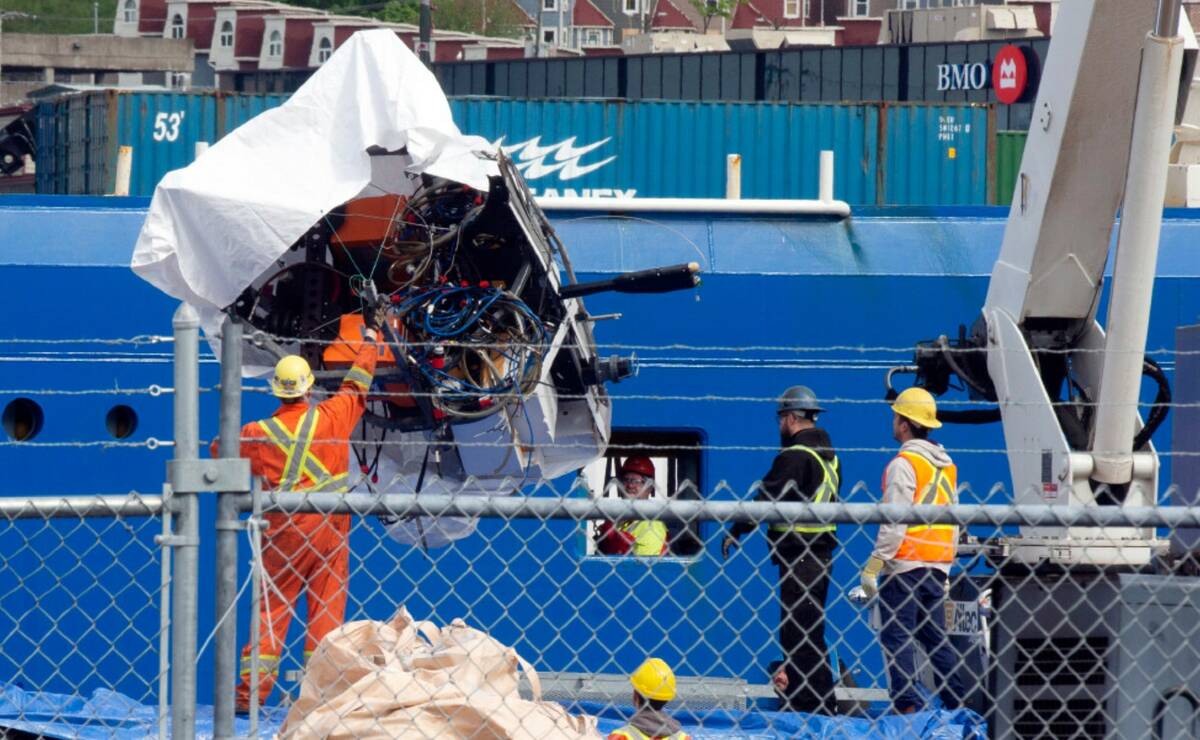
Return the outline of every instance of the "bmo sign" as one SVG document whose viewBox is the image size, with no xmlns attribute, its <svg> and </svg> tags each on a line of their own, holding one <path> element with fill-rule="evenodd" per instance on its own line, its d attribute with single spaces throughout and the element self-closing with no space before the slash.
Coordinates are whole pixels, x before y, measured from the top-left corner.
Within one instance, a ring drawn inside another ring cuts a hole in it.
<svg viewBox="0 0 1200 740">
<path fill-rule="evenodd" d="M 1007 45 L 999 51 L 990 66 L 986 63 L 941 64 L 937 65 L 938 85 L 938 92 L 957 90 L 983 90 L 990 84 L 999 102 L 1011 104 L 1019 100 L 1024 92 L 1028 83 L 1028 65 L 1023 51 L 1015 45 Z"/>
</svg>

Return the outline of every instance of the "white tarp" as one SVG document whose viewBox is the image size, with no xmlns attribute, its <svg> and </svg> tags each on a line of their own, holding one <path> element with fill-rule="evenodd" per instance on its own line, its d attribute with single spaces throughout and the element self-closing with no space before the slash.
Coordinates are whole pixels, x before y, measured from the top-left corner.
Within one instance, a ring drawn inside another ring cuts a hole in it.
<svg viewBox="0 0 1200 740">
<path fill-rule="evenodd" d="M 493 149 L 483 138 L 463 136 L 452 120 L 449 105 L 434 76 L 394 33 L 385 29 L 356 32 L 284 105 L 264 112 L 226 136 L 188 167 L 168 173 L 158 185 L 132 257 L 132 270 L 165 292 L 198 308 L 208 330 L 214 329 L 217 312 L 227 306 L 328 211 L 357 196 L 394 192 L 405 179 L 389 172 L 387 188 L 372 185 L 372 158 L 367 153 L 373 146 L 392 152 L 407 147 L 408 174 L 428 173 L 487 190 L 487 175 L 497 173 L 496 164 L 478 153 Z"/>
</svg>

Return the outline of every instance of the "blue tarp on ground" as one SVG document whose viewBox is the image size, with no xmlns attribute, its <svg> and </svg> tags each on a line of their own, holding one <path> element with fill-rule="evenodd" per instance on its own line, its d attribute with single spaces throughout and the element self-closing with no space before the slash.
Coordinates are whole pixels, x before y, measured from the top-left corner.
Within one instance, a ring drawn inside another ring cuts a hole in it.
<svg viewBox="0 0 1200 740">
<path fill-rule="evenodd" d="M 698 740 L 724 738 L 873 738 L 884 740 L 918 737 L 939 740 L 986 737 L 986 727 L 978 715 L 968 711 L 927 711 L 904 717 L 886 716 L 871 719 L 831 717 L 782 712 L 713 710 L 677 714 L 686 731 Z M 12 685 L 0 684 L 0 728 L 27 732 L 51 738 L 78 738 L 82 740 L 131 740 L 157 735 L 157 707 L 139 704 L 125 695 L 98 689 L 90 698 L 26 691 Z M 601 733 L 607 733 L 624 724 L 633 709 L 583 701 L 570 707 L 574 710 L 598 716 Z M 287 712 L 282 708 L 266 708 L 260 717 L 259 737 L 270 738 L 277 732 Z M 212 738 L 212 707 L 199 706 L 196 715 L 197 738 Z M 234 732 L 241 736 L 249 732 L 248 719 L 238 716 Z"/>
</svg>

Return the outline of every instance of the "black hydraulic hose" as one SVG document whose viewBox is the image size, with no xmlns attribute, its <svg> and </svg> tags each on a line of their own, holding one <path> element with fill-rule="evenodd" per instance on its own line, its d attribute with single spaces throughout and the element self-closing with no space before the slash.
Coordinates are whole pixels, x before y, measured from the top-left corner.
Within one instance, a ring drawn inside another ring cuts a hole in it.
<svg viewBox="0 0 1200 740">
<path fill-rule="evenodd" d="M 953 410 L 938 410 L 936 418 L 944 423 L 975 425 L 999 422 L 1002 418 L 999 407 L 985 409 Z"/>
<path fill-rule="evenodd" d="M 994 391 L 990 392 L 981 384 L 976 381 L 960 366 L 956 360 L 945 336 L 938 338 L 938 345 L 947 364 L 953 372 L 959 376 L 963 381 L 975 391 L 985 398 L 991 400 L 995 400 Z M 966 422 L 969 423 L 983 423 L 981 422 Z"/>
<path fill-rule="evenodd" d="M 1137 451 L 1144 447 L 1154 433 L 1167 417 L 1171 400 L 1171 393 L 1168 381 L 1160 366 L 1153 360 L 1149 358 L 1144 358 L 1143 375 L 1151 377 L 1157 383 L 1158 391 L 1144 426 L 1135 436 L 1133 442 L 1133 450 Z"/>
</svg>

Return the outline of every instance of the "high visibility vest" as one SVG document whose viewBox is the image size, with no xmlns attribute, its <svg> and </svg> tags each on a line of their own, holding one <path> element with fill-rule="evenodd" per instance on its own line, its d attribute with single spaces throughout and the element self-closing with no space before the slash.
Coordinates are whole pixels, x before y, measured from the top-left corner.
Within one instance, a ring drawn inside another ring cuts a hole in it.
<svg viewBox="0 0 1200 740">
<path fill-rule="evenodd" d="M 626 725 L 614 731 L 607 736 L 609 740 L 691 740 L 691 736 L 683 731 L 679 731 L 670 735 L 664 736 L 650 736 L 631 725 Z"/>
<path fill-rule="evenodd" d="M 823 471 L 823 479 L 812 499 L 812 503 L 836 502 L 838 498 L 838 490 L 840 478 L 840 465 L 836 455 L 832 462 L 828 461 L 813 449 L 802 445 L 796 445 L 785 449 L 803 451 L 809 453 L 816 459 Z M 785 523 L 770 524 L 770 530 L 778 532 L 820 533 L 837 531 L 834 523 L 809 525 L 789 525 Z"/>
<path fill-rule="evenodd" d="M 258 422 L 265 435 L 285 457 L 282 476 L 274 489 L 279 491 L 344 492 L 348 491 L 348 473 L 331 474 L 327 468 L 310 450 L 318 426 L 319 410 L 314 405 L 302 416 L 295 432 L 290 431 L 279 419 L 272 417 Z"/>
<path fill-rule="evenodd" d="M 634 540 L 630 554 L 637 556 L 656 556 L 665 554 L 667 550 L 667 528 L 663 522 L 650 520 L 625 521 L 618 526 L 619 531 L 629 534 Z"/>
<path fill-rule="evenodd" d="M 938 563 L 953 562 L 958 534 L 958 526 L 950 524 L 909 525 L 895 557 L 898 560 Z M 952 464 L 942 468 L 936 466 L 920 454 L 909 452 L 900 452 L 898 456 L 908 461 L 914 468 L 916 480 L 913 503 L 917 505 L 951 505 L 957 503 L 956 467 Z"/>
</svg>

